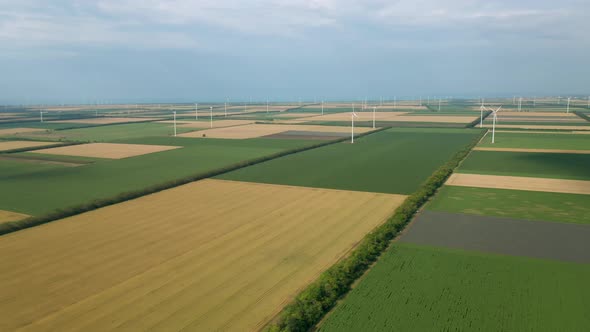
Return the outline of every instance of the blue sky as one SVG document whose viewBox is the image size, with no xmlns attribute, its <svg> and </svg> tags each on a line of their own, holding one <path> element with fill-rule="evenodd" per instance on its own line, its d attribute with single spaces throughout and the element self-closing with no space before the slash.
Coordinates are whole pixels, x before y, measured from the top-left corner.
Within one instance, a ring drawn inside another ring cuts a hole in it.
<svg viewBox="0 0 590 332">
<path fill-rule="evenodd" d="M 450 1 L 420 0 L 383 1 L 379 0 L 266 0 L 256 1 L 234 0 L 100 0 L 94 1 L 0 0 L 0 103 L 70 103 L 103 101 L 124 102 L 143 102 L 249 100 L 345 99 L 432 96 L 588 95 L 590 90 L 590 1 L 518 0 L 506 1 L 454 0 Z"/>
</svg>

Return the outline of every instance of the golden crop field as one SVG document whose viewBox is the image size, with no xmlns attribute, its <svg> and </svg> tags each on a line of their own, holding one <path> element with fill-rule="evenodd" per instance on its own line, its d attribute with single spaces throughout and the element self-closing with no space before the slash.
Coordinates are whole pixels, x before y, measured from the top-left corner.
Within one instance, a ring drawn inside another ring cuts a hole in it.
<svg viewBox="0 0 590 332">
<path fill-rule="evenodd" d="M 131 144 L 109 143 L 91 143 L 89 144 L 84 144 L 61 147 L 38 150 L 31 152 L 36 153 L 74 156 L 115 159 L 119 159 L 147 154 L 181 148 L 177 146 L 149 145 L 141 144 Z"/>
<path fill-rule="evenodd" d="M 0 330 L 50 331 L 169 330 L 190 330 L 209 331 L 223 329 L 244 331 L 260 328 L 270 319 L 301 289 L 348 252 L 369 231 L 384 221 L 406 196 L 215 180 L 203 180 L 47 224 L 0 237 L 0 251 L 4 255 L 0 269 Z"/>
<path fill-rule="evenodd" d="M 216 128 L 194 132 L 190 132 L 178 135 L 181 137 L 191 137 L 196 138 L 201 137 L 235 139 L 244 139 L 260 137 L 280 133 L 287 131 L 329 132 L 330 133 L 347 133 L 351 131 L 350 127 L 338 126 L 304 125 L 262 124 L 250 124 L 248 125 L 236 126 L 221 128 Z M 370 128 L 360 127 L 355 129 L 355 133 L 358 134 L 375 130 Z"/>
<path fill-rule="evenodd" d="M 8 222 L 23 219 L 29 217 L 28 215 L 4 210 L 0 210 L 0 223 Z"/>
<path fill-rule="evenodd" d="M 0 151 L 6 151 L 16 149 L 26 148 L 33 147 L 38 147 L 56 144 L 56 142 L 51 142 L 31 141 L 0 141 Z"/>
</svg>

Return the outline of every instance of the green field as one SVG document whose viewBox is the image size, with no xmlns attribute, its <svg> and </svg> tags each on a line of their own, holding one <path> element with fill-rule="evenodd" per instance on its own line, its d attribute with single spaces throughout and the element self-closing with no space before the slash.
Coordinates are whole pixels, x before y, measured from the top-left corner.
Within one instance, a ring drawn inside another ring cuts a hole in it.
<svg viewBox="0 0 590 332">
<path fill-rule="evenodd" d="M 435 197 L 427 206 L 428 210 L 502 217 L 509 217 L 521 219 L 590 224 L 590 196 L 586 195 L 540 192 L 513 190 L 480 188 L 448 186 L 443 186 Z"/>
<path fill-rule="evenodd" d="M 348 142 L 335 144 L 321 148 L 292 155 L 222 175 L 220 178 L 231 180 L 338 189 L 388 193 L 409 194 L 413 192 L 441 165 L 478 135 L 479 130 L 450 130 L 446 132 L 442 129 L 432 131 L 416 129 L 389 129 L 357 139 L 353 145 Z"/>
<path fill-rule="evenodd" d="M 588 167 L 590 164 L 590 154 L 571 154 L 515 152 L 481 151 L 473 151 L 460 167 L 458 172 L 466 173 L 496 175 L 553 178 L 585 180 L 590 180 L 590 172 Z"/>
<path fill-rule="evenodd" d="M 54 131 L 49 132 L 21 134 L 19 136 L 30 138 L 57 139 L 73 141 L 109 141 L 133 138 L 156 136 L 169 136 L 173 135 L 173 124 L 151 123 L 132 123 L 130 124 L 118 124 L 97 126 L 86 128 L 71 129 Z M 177 127 L 177 134 L 196 130 L 193 128 L 183 128 Z"/>
<path fill-rule="evenodd" d="M 590 265 L 505 256 L 400 244 L 396 244 L 381 257 L 379 261 L 326 319 L 320 327 L 320 331 L 525 331 L 585 331 L 590 325 L 590 312 L 586 301 L 590 298 L 590 288 L 587 281 L 590 276 Z"/>
<path fill-rule="evenodd" d="M 117 160 L 101 160 L 91 164 L 77 167 L 70 167 L 55 165 L 49 165 L 27 161 L 0 160 L 0 209 L 35 215 L 40 215 L 56 209 L 88 202 L 95 199 L 111 197 L 123 192 L 138 190 L 146 187 L 191 175 L 202 173 L 243 161 L 265 156 L 298 147 L 310 145 L 318 142 L 312 141 L 254 139 L 246 140 L 198 139 L 166 137 L 121 140 L 120 143 L 128 143 L 182 146 L 184 148 Z"/>
<path fill-rule="evenodd" d="M 491 142 L 491 133 L 488 133 L 478 146 L 484 147 L 507 148 L 545 149 L 583 150 L 590 150 L 590 135 L 578 134 L 562 134 L 540 133 L 508 133 L 504 132 L 496 134 L 494 145 Z"/>
</svg>

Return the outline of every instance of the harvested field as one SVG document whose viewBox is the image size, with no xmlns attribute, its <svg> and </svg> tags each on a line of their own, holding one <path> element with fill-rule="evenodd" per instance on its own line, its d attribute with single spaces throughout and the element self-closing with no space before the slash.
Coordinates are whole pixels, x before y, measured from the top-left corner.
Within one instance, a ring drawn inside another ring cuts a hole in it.
<svg viewBox="0 0 590 332">
<path fill-rule="evenodd" d="M 496 142 L 491 144 L 491 135 L 487 135 L 479 144 L 480 147 L 495 148 L 513 148 L 536 149 L 563 150 L 586 150 L 590 149 L 590 137 L 583 135 L 577 135 L 570 132 L 531 132 L 495 131 L 502 134 L 496 136 Z"/>
<path fill-rule="evenodd" d="M 579 118 L 573 113 L 566 113 L 565 110 L 562 112 L 528 112 L 506 111 L 502 111 L 498 112 L 499 116 L 505 115 L 503 116 L 513 116 L 544 117 L 571 117 L 572 119 Z"/>
<path fill-rule="evenodd" d="M 443 247 L 508 255 L 557 260 L 580 263 L 590 263 L 590 226 L 586 225 L 525 220 L 484 216 L 468 215 L 444 212 L 422 211 L 410 225 L 398 241 L 422 245 Z"/>
<path fill-rule="evenodd" d="M 196 138 L 201 137 L 214 138 L 243 139 L 260 137 L 290 131 L 326 132 L 344 133 L 350 131 L 349 127 L 311 125 L 289 125 L 267 124 L 252 124 L 248 125 L 221 128 L 217 128 L 182 134 L 178 136 L 185 137 L 191 137 Z M 370 128 L 355 128 L 355 133 L 364 133 L 374 130 Z"/>
<path fill-rule="evenodd" d="M 45 149 L 33 151 L 33 153 L 51 154 L 60 155 L 76 156 L 97 158 L 120 159 L 142 155 L 180 148 L 180 146 L 145 145 L 143 144 L 128 144 L 106 143 L 91 143 L 78 145 Z"/>
<path fill-rule="evenodd" d="M 285 112 L 272 116 L 275 118 L 283 119 L 284 118 L 302 118 L 307 117 L 305 118 L 314 117 L 309 114 L 311 113 L 305 113 L 289 112 Z"/>
<path fill-rule="evenodd" d="M 215 128 L 226 127 L 242 125 L 251 124 L 255 121 L 245 120 L 213 120 L 213 127 Z M 177 121 L 177 126 L 183 128 L 210 128 L 210 121 Z M 173 124 L 175 121 L 170 121 L 161 121 L 158 123 L 162 123 Z"/>
<path fill-rule="evenodd" d="M 20 220 L 29 217 L 28 215 L 4 210 L 0 210 L 0 223 L 2 223 Z"/>
<path fill-rule="evenodd" d="M 10 128 L 6 129 L 0 129 L 0 136 L 5 135 L 9 135 L 23 133 L 36 132 L 45 131 L 45 129 L 37 128 Z"/>
<path fill-rule="evenodd" d="M 33 147 L 38 147 L 56 144 L 55 142 L 50 142 L 30 141 L 0 141 L 0 151 L 7 151 L 11 150 L 18 149 Z"/>
<path fill-rule="evenodd" d="M 471 174 L 455 173 L 447 180 L 446 185 L 471 187 L 521 190 L 564 193 L 581 194 L 586 194 L 590 195 L 590 181 L 540 178 L 526 177 L 489 175 Z"/>
<path fill-rule="evenodd" d="M 302 118 L 299 120 L 314 121 L 351 121 L 351 112 L 343 112 L 339 113 L 334 113 L 322 115 L 318 115 L 309 117 Z M 402 115 L 407 114 L 406 112 L 375 112 L 375 117 L 376 121 L 393 121 Z M 357 111 L 358 118 L 355 118 L 355 122 L 358 121 L 372 121 L 373 117 L 373 112 Z"/>
<path fill-rule="evenodd" d="M 590 130 L 590 126 L 563 125 L 532 125 L 524 124 L 520 125 L 514 124 L 503 124 L 499 123 L 501 124 L 496 124 L 496 128 L 512 128 L 525 129 L 529 129 L 536 130 L 534 129 L 553 130 L 574 130 L 579 131 L 586 130 Z M 484 124 L 484 128 L 492 128 L 492 124 Z"/>
<path fill-rule="evenodd" d="M 345 133 L 323 132 L 292 131 L 287 131 L 281 133 L 264 136 L 264 138 L 285 139 L 293 139 L 316 140 L 332 140 L 340 138 L 349 136 L 351 134 Z"/>
<path fill-rule="evenodd" d="M 481 147 L 476 147 L 472 150 L 481 151 L 491 151 L 514 152 L 520 152 L 543 153 L 555 153 L 576 154 L 590 154 L 590 150 L 570 150 L 548 149 L 537 149 L 515 148 L 503 148 Z"/>
<path fill-rule="evenodd" d="M 234 330 L 241 331 L 258 329 L 276 314 L 297 292 L 350 250 L 365 234 L 384 221 L 406 196 L 246 183 L 214 180 L 204 180 L 23 231 L 0 237 L 0 249 L 5 257 L 0 268 L 0 309 L 4 316 L 0 323 L 0 330 L 7 331 L 23 328 L 30 331 L 187 330 Z"/>
<path fill-rule="evenodd" d="M 123 117 L 97 117 L 95 118 L 76 119 L 68 120 L 61 120 L 51 121 L 51 123 L 73 123 L 94 124 L 114 124 L 121 123 L 138 122 L 159 120 L 159 118 L 155 118 Z"/>
</svg>

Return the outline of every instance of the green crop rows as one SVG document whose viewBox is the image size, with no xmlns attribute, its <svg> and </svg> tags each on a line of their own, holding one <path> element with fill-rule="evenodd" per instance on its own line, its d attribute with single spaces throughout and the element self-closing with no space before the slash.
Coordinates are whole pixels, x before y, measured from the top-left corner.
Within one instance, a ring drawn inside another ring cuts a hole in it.
<svg viewBox="0 0 590 332">
<path fill-rule="evenodd" d="M 426 179 L 431 174 L 457 151 L 468 144 L 478 134 L 480 130 L 465 130 L 460 132 L 456 130 L 445 131 L 441 129 L 431 132 L 423 130 L 404 130 L 391 129 L 359 138 L 353 145 L 348 142 L 336 144 L 314 150 L 307 151 L 239 170 L 220 176 L 221 179 L 303 186 L 387 193 L 409 194 L 415 191 Z"/>
<path fill-rule="evenodd" d="M 321 325 L 320 331 L 533 331 L 584 331 L 590 324 L 590 316 L 586 300 L 590 297 L 590 288 L 586 286 L 590 273 L 590 265 L 474 253 L 470 252 L 396 244 L 382 256 L 380 260 Z"/>
</svg>

